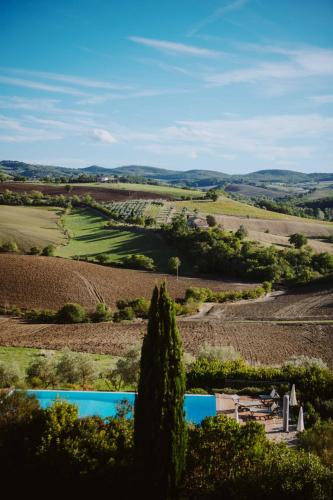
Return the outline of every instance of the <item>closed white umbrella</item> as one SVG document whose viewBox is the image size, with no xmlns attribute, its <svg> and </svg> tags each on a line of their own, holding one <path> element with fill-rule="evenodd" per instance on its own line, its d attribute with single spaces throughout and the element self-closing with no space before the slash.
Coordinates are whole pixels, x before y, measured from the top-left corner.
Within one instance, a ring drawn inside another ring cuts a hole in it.
<svg viewBox="0 0 333 500">
<path fill-rule="evenodd" d="M 236 422 L 239 423 L 239 417 L 238 410 L 238 406 L 236 403 L 235 408 L 235 412 L 234 414 Z"/>
<path fill-rule="evenodd" d="M 295 386 L 295 384 L 293 384 L 292 387 L 290 397 L 290 406 L 297 406 L 298 403 L 297 402 Z"/>
<path fill-rule="evenodd" d="M 304 420 L 303 411 L 303 407 L 301 406 L 299 411 L 297 427 L 297 431 L 299 432 L 303 432 L 304 430 Z"/>
</svg>

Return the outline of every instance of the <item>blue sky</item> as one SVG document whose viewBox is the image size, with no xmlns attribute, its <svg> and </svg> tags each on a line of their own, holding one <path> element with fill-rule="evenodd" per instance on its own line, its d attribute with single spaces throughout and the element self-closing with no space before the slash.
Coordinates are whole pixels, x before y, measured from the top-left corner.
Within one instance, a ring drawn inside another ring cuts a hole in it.
<svg viewBox="0 0 333 500">
<path fill-rule="evenodd" d="M 0 0 L 0 158 L 81 168 L 93 164 L 110 167 L 128 164 L 150 165 L 174 169 L 212 169 L 230 173 L 243 173 L 266 168 L 333 172 L 333 0 L 325 0 L 159 0 Z"/>
</svg>

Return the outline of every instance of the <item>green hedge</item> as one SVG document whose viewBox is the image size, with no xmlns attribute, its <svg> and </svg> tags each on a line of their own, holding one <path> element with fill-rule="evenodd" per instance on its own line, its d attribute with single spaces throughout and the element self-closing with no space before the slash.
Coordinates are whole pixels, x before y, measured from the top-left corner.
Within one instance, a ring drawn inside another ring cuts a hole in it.
<svg viewBox="0 0 333 500">
<path fill-rule="evenodd" d="M 185 295 L 185 301 L 208 302 L 214 302 L 221 303 L 225 302 L 252 299 L 262 297 L 272 290 L 272 283 L 266 280 L 262 285 L 255 288 L 251 289 L 236 291 L 226 291 L 216 292 L 208 288 L 191 287 L 186 290 Z"/>
</svg>

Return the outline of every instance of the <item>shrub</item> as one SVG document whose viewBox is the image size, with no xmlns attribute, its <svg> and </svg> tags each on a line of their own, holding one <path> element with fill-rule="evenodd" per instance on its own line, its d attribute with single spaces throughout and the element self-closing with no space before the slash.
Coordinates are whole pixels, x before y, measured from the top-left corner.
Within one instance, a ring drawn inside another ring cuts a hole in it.
<svg viewBox="0 0 333 500">
<path fill-rule="evenodd" d="M 215 217 L 216 216 L 211 215 L 207 215 L 206 218 L 207 223 L 209 227 L 213 227 L 217 225 L 217 221 Z"/>
<path fill-rule="evenodd" d="M 135 314 L 133 308 L 127 306 L 120 310 L 115 313 L 113 318 L 115 322 L 123 321 L 124 320 L 132 320 L 135 318 Z"/>
<path fill-rule="evenodd" d="M 58 321 L 65 323 L 81 323 L 86 321 L 86 312 L 84 308 L 80 304 L 72 303 L 66 303 L 58 312 Z"/>
<path fill-rule="evenodd" d="M 300 447 L 306 451 L 314 453 L 321 458 L 322 462 L 328 466 L 333 467 L 333 420 L 328 420 L 326 421 L 317 421 L 310 429 L 306 430 L 298 435 Z"/>
<path fill-rule="evenodd" d="M 122 266 L 135 269 L 152 270 L 150 271 L 155 270 L 155 264 L 153 259 L 144 255 L 138 254 L 133 254 L 131 255 L 126 257 L 122 259 Z"/>
<path fill-rule="evenodd" d="M 44 356 L 36 355 L 30 363 L 27 368 L 26 373 L 26 382 L 34 387 L 42 386 L 47 387 L 56 385 L 57 381 L 57 376 L 55 367 L 54 356 Z"/>
<path fill-rule="evenodd" d="M 120 376 L 124 384 L 129 385 L 137 385 L 139 377 L 140 369 L 140 363 L 141 349 L 140 344 L 132 347 L 125 353 L 124 357 L 119 359 L 116 364 L 115 373 Z"/>
<path fill-rule="evenodd" d="M 233 346 L 213 346 L 205 342 L 201 347 L 199 351 L 198 359 L 206 359 L 210 361 L 217 360 L 222 362 L 227 361 L 233 361 L 241 359 L 240 354 L 235 350 Z"/>
<path fill-rule="evenodd" d="M 91 320 L 94 322 L 101 322 L 110 321 L 112 318 L 112 313 L 110 309 L 104 303 L 100 303 L 96 305 L 96 309 L 94 313 L 91 314 Z"/>
<path fill-rule="evenodd" d="M 295 233 L 289 237 L 289 243 L 295 247 L 295 248 L 299 249 L 306 245 L 308 241 L 306 237 L 303 234 L 299 233 Z"/>
<path fill-rule="evenodd" d="M 99 264 L 105 264 L 109 259 L 108 255 L 104 254 L 100 254 L 96 256 L 95 259 Z"/>
<path fill-rule="evenodd" d="M 14 253 L 18 252 L 18 246 L 16 242 L 14 241 L 9 241 L 11 242 L 6 242 L 2 244 L 1 249 L 2 252 Z"/>
<path fill-rule="evenodd" d="M 45 246 L 42 251 L 42 255 L 45 256 L 54 256 L 55 250 L 55 246 L 51 244 L 46 246 Z"/>
<path fill-rule="evenodd" d="M 18 369 L 14 365 L 0 361 L 0 388 L 3 388 L 10 387 L 17 384 L 19 380 L 19 373 Z"/>
<path fill-rule="evenodd" d="M 29 252 L 31 256 L 32 255 L 40 255 L 42 253 L 42 249 L 40 247 L 34 246 L 32 247 L 31 247 Z"/>
<path fill-rule="evenodd" d="M 235 232 L 235 236 L 239 239 L 242 240 L 248 236 L 248 231 L 244 225 L 240 225 L 239 229 Z"/>
</svg>

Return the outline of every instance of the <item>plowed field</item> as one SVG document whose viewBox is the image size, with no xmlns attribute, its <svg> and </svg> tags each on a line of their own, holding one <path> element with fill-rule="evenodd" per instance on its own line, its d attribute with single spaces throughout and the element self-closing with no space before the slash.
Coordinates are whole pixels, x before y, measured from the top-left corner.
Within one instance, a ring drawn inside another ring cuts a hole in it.
<svg viewBox="0 0 333 500">
<path fill-rule="evenodd" d="M 72 186 L 71 192 L 68 193 L 64 185 L 52 185 L 36 183 L 4 182 L 0 184 L 0 193 L 8 189 L 14 192 L 22 193 L 24 192 L 39 191 L 45 194 L 53 196 L 58 195 L 72 196 L 73 195 L 83 196 L 87 194 L 91 195 L 96 200 L 100 202 L 121 201 L 125 201 L 133 199 L 170 199 L 171 197 L 162 192 L 163 193 L 159 193 L 130 190 L 120 190 L 109 188 L 90 186 L 85 184 Z"/>
<path fill-rule="evenodd" d="M 245 289 L 255 285 L 248 283 L 235 283 L 231 281 L 227 281 L 180 277 L 177 281 L 175 276 L 116 268 L 52 257 L 41 257 L 22 255 L 0 254 L 0 306 L 7 306 L 14 305 L 24 308 L 46 308 L 56 310 L 67 302 L 77 302 L 90 309 L 94 309 L 97 303 L 102 302 L 114 307 L 117 300 L 141 297 L 151 298 L 152 290 L 155 284 L 167 280 L 169 292 L 174 299 L 184 297 L 185 290 L 191 286 L 208 287 L 214 290 L 224 290 Z"/>
<path fill-rule="evenodd" d="M 179 320 L 178 324 L 181 332 L 185 351 L 196 354 L 204 342 L 221 346 L 232 345 L 247 360 L 252 363 L 275 364 L 280 364 L 293 355 L 304 355 L 321 358 L 332 368 L 333 364 L 333 324 L 281 324 L 253 322 L 244 322 Z M 67 346 L 76 351 L 118 355 L 123 355 L 130 345 L 141 341 L 147 326 L 145 321 L 126 324 L 103 323 L 95 324 L 69 325 L 43 325 L 29 324 L 10 318 L 0 317 L 0 346 L 32 347 L 54 349 L 61 349 Z"/>
</svg>

